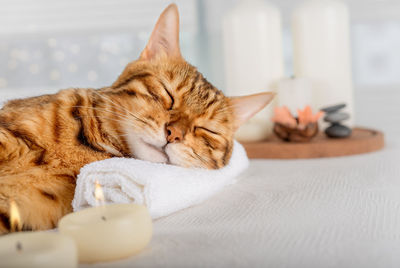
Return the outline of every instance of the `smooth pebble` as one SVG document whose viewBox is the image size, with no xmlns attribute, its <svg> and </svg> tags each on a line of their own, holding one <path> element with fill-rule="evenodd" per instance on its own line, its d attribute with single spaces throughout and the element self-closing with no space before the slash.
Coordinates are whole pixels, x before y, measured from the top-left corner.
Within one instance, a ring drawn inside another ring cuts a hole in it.
<svg viewBox="0 0 400 268">
<path fill-rule="evenodd" d="M 344 138 L 350 136 L 352 131 L 349 127 L 339 124 L 333 124 L 325 130 L 325 134 L 330 137 L 333 138 Z"/>
<path fill-rule="evenodd" d="M 347 113 L 329 113 L 324 117 L 324 121 L 327 122 L 334 123 L 338 123 L 342 121 L 346 120 L 350 118 L 350 115 Z"/>
<path fill-rule="evenodd" d="M 323 111 L 328 114 L 331 113 L 333 113 L 347 106 L 346 105 L 345 103 L 341 103 L 343 104 L 339 104 L 331 106 L 326 107 L 321 109 L 321 111 Z"/>
</svg>

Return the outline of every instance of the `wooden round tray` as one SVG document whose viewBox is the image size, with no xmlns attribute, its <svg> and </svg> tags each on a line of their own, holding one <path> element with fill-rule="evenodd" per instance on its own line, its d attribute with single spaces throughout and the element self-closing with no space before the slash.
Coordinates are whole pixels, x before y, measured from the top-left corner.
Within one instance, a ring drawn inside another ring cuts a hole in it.
<svg viewBox="0 0 400 268">
<path fill-rule="evenodd" d="M 242 143 L 246 150 L 249 158 L 256 159 L 256 158 L 277 159 L 289 159 L 312 158 L 332 157 L 353 155 L 366 153 L 376 151 L 382 149 L 384 146 L 384 136 L 382 132 L 375 130 L 363 128 L 354 128 L 350 137 L 342 139 L 335 139 L 329 138 L 323 133 L 319 133 L 312 141 L 305 143 L 295 143 L 282 141 L 274 135 L 267 141 Z"/>
</svg>

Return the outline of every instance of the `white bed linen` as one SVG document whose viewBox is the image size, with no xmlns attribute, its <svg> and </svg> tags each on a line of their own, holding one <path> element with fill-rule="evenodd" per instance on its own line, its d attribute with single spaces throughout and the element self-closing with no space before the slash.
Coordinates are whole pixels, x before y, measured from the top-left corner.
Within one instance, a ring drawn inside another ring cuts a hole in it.
<svg viewBox="0 0 400 268">
<path fill-rule="evenodd" d="M 376 127 L 385 131 L 387 144 L 385 149 L 380 152 L 349 157 L 307 160 L 252 160 L 250 166 L 237 183 L 228 187 L 214 197 L 199 205 L 154 221 L 154 237 L 149 247 L 139 255 L 118 262 L 89 265 L 80 265 L 80 267 L 305 267 L 400 267 L 400 87 L 395 89 L 358 90 L 356 96 L 357 121 L 359 125 Z"/>
</svg>

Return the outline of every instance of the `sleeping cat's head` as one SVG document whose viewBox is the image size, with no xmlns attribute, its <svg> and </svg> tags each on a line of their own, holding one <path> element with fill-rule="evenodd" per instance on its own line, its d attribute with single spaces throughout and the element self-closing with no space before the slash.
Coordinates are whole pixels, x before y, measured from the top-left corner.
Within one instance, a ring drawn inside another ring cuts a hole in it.
<svg viewBox="0 0 400 268">
<path fill-rule="evenodd" d="M 207 81 L 197 69 L 186 62 L 181 55 L 179 45 L 179 22 L 177 6 L 173 4 L 167 7 L 161 15 L 154 29 L 147 45 L 141 54 L 139 59 L 130 63 L 112 86 L 110 94 L 123 97 L 126 102 L 118 101 L 130 111 L 122 127 L 127 144 L 132 155 L 137 158 L 155 162 L 165 162 L 186 167 L 201 167 L 213 169 L 219 168 L 228 163 L 232 152 L 234 134 L 239 126 L 269 103 L 274 95 L 270 93 L 263 93 L 243 97 L 229 98 Z"/>
</svg>

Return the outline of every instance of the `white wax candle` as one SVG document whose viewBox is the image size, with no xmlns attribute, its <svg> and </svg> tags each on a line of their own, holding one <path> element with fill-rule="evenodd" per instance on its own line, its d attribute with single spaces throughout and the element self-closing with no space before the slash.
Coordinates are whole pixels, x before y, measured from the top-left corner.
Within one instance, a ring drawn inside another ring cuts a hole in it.
<svg viewBox="0 0 400 268">
<path fill-rule="evenodd" d="M 290 78 L 286 79 L 282 79 L 278 84 L 277 99 L 277 106 L 284 106 L 288 107 L 292 114 L 297 114 L 297 109 L 304 109 L 307 105 L 311 105 L 313 100 L 312 91 L 312 86 L 309 79 L 303 78 Z"/>
<path fill-rule="evenodd" d="M 45 232 L 20 232 L 18 233 L 9 234 L 0 238 L 0 267 L 9 268 L 11 267 L 50 268 L 58 267 L 63 268 L 77 267 L 77 251 L 74 241 L 69 237 L 55 233 Z"/>
<path fill-rule="evenodd" d="M 245 1 L 241 1 L 230 11 L 224 19 L 223 28 L 224 49 L 225 57 L 226 89 L 226 94 L 232 96 L 239 96 L 262 92 L 263 91 L 275 91 L 276 82 L 284 76 L 281 23 L 281 16 L 279 10 L 271 4 L 258 0 Z M 273 125 L 270 120 L 272 116 L 274 103 L 271 103 L 240 128 L 236 134 L 237 139 L 243 141 L 253 141 L 262 140 L 266 138 L 272 133 Z"/>
<path fill-rule="evenodd" d="M 305 77 L 311 79 L 313 83 L 313 111 L 322 107 L 345 102 L 347 106 L 346 110 L 351 114 L 351 118 L 354 118 L 353 102 L 353 91 L 350 52 L 349 14 L 347 6 L 343 2 L 335 0 L 311 0 L 304 3 L 294 10 L 292 20 L 292 24 L 294 48 L 294 72 L 296 77 Z M 345 122 L 352 126 L 352 119 Z"/>
<path fill-rule="evenodd" d="M 58 226 L 61 233 L 70 236 L 75 240 L 78 250 L 79 261 L 88 263 L 115 260 L 127 257 L 137 253 L 147 246 L 151 239 L 152 233 L 152 220 L 146 207 L 141 205 L 133 204 L 114 204 L 90 208 L 74 213 L 69 214 L 61 219 Z"/>
</svg>

